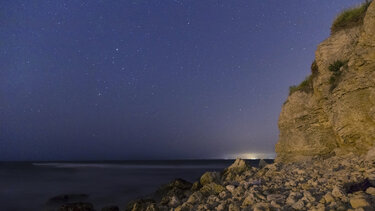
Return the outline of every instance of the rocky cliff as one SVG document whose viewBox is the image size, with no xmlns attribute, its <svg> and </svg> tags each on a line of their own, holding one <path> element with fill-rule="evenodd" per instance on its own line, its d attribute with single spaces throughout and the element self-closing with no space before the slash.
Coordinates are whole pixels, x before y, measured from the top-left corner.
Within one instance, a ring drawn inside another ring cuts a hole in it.
<svg viewBox="0 0 375 211">
<path fill-rule="evenodd" d="M 375 2 L 372 2 L 365 10 L 363 21 L 359 24 L 333 31 L 331 36 L 319 45 L 315 54 L 315 61 L 312 66 L 312 75 L 298 87 L 295 87 L 282 108 L 278 123 L 280 132 L 279 140 L 275 148 L 278 161 L 288 161 L 315 156 L 328 156 L 351 152 L 362 154 L 368 151 L 375 144 Z"/>
</svg>

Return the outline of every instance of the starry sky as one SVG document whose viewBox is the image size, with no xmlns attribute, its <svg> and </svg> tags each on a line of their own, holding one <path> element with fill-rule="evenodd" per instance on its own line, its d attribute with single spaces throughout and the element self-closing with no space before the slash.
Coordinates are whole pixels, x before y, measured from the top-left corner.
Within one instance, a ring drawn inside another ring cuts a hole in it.
<svg viewBox="0 0 375 211">
<path fill-rule="evenodd" d="M 288 87 L 301 81 L 309 74 L 317 44 L 329 36 L 329 27 L 339 11 L 358 4 L 360 0 L 289 0 L 285 1 L 275 0 L 260 1 L 238 0 L 128 0 L 121 1 L 99 0 L 52 0 L 7 0 L 0 2 L 0 160 L 89 160 L 225 158 L 245 153 L 274 153 L 274 146 L 278 138 L 277 122 L 281 107 L 288 94 Z"/>
</svg>

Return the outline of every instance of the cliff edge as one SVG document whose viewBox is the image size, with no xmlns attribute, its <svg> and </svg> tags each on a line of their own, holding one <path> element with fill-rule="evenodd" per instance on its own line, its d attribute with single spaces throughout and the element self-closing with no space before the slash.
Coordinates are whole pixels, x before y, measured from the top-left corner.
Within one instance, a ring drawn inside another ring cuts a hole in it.
<svg viewBox="0 0 375 211">
<path fill-rule="evenodd" d="M 316 58 L 312 66 L 312 74 L 298 86 L 291 87 L 290 94 L 283 106 L 278 122 L 280 133 L 278 142 L 275 148 L 277 155 L 277 161 L 290 161 L 317 156 L 326 156 L 337 155 L 349 152 L 360 154 L 366 153 L 375 143 L 375 2 L 361 5 L 363 16 L 356 24 L 350 24 L 346 27 L 332 29 L 331 36 L 320 44 L 315 53 Z"/>
</svg>

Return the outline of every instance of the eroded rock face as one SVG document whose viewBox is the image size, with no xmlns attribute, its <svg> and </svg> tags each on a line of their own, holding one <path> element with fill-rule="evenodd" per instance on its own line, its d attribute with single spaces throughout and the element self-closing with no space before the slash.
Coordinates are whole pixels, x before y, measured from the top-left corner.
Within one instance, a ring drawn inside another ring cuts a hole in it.
<svg viewBox="0 0 375 211">
<path fill-rule="evenodd" d="M 280 133 L 279 140 L 276 146 L 277 160 L 282 161 L 297 160 L 311 156 L 340 154 L 350 152 L 361 154 L 365 153 L 375 144 L 375 3 L 373 2 L 368 8 L 363 25 L 337 32 L 332 35 L 318 46 L 316 53 L 316 60 L 318 71 L 313 80 L 313 91 L 309 92 L 297 91 L 290 95 L 283 107 L 279 119 L 279 125 Z M 348 62 L 345 66 L 340 69 L 341 74 L 334 88 L 331 81 L 332 73 L 329 69 L 330 64 L 336 61 Z"/>
</svg>

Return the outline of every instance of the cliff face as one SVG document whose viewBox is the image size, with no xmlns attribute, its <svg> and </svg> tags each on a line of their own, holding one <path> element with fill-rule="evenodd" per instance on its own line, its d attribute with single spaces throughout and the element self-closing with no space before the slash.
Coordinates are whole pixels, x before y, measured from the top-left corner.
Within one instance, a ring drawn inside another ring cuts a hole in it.
<svg viewBox="0 0 375 211">
<path fill-rule="evenodd" d="M 281 161 L 296 160 L 307 156 L 340 154 L 348 152 L 361 153 L 367 152 L 375 142 L 375 2 L 372 2 L 368 8 L 362 25 L 340 30 L 334 33 L 319 45 L 315 54 L 316 56 L 317 71 L 311 78 L 311 91 L 297 90 L 290 95 L 283 107 L 279 119 L 279 127 L 280 131 L 279 140 L 276 146 L 277 160 Z M 339 69 L 333 70 L 334 63 Z"/>
</svg>

